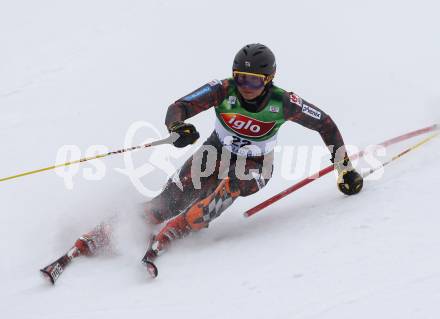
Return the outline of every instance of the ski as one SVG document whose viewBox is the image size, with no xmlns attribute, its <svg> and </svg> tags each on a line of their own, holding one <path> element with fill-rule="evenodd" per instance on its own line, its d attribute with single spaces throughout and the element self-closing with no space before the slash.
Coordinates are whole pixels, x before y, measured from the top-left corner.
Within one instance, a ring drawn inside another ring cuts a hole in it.
<svg viewBox="0 0 440 319">
<path fill-rule="evenodd" d="M 157 256 L 157 255 L 156 251 L 152 249 L 153 241 L 154 243 L 155 237 L 151 235 L 149 242 L 147 250 L 144 256 L 141 261 L 142 263 L 146 268 L 149 274 L 152 278 L 156 278 L 158 275 L 158 269 L 154 262 L 153 261 Z"/>
<path fill-rule="evenodd" d="M 48 279 L 53 285 L 54 285 L 57 280 L 61 275 L 74 258 L 80 255 L 79 248 L 74 247 L 65 254 L 52 263 L 45 267 L 40 270 L 44 278 Z"/>
<path fill-rule="evenodd" d="M 158 275 L 158 270 L 156 265 L 151 261 L 144 259 L 142 259 L 142 262 L 145 267 L 146 265 L 147 270 L 149 274 L 152 278 L 156 278 Z"/>
</svg>

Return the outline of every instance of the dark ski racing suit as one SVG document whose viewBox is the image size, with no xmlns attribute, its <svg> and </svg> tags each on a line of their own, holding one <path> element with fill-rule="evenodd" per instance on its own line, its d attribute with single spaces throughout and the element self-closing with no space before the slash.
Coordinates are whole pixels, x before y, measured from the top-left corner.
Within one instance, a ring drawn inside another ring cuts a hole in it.
<svg viewBox="0 0 440 319">
<path fill-rule="evenodd" d="M 266 185 L 272 174 L 273 150 L 263 155 L 249 155 L 242 156 L 224 148 L 224 144 L 216 129 L 204 143 L 204 146 L 213 146 L 217 151 L 217 156 L 214 172 L 209 176 L 200 178 L 201 187 L 195 187 L 191 176 L 193 161 L 201 165 L 201 171 L 205 171 L 207 163 L 207 154 L 203 146 L 190 158 L 185 163 L 177 173 L 180 180 L 182 189 L 175 183 L 176 178 L 170 178 L 161 194 L 154 198 L 147 204 L 146 211 L 147 216 L 150 221 L 157 224 L 173 218 L 159 233 L 156 238 L 163 241 L 161 246 L 166 246 L 171 240 L 182 237 L 192 231 L 207 227 L 210 221 L 217 217 L 239 196 L 247 196 L 253 194 Z M 165 122 L 168 127 L 175 122 L 184 121 L 203 111 L 223 105 L 229 100 L 229 104 L 238 103 L 246 110 L 246 118 L 251 122 L 263 110 L 284 115 L 282 121 L 291 121 L 318 132 L 331 152 L 331 161 L 335 162 L 335 156 L 342 154 L 346 157 L 344 142 L 340 132 L 331 117 L 322 110 L 293 93 L 282 90 L 270 83 L 259 98 L 253 101 L 244 101 L 236 88 L 233 78 L 220 81 L 214 81 L 207 84 L 169 106 Z M 243 179 L 238 177 L 236 173 L 236 167 L 238 159 L 245 160 L 245 174 L 253 170 L 258 170 L 260 174 L 254 174 L 252 178 Z M 269 106 L 277 98 L 279 107 Z M 229 165 L 225 165 L 223 158 L 230 158 Z M 258 132 L 258 127 L 248 126 Z M 237 119 L 233 117 L 229 122 L 233 122 Z M 239 135 L 237 139 L 244 137 Z"/>
</svg>

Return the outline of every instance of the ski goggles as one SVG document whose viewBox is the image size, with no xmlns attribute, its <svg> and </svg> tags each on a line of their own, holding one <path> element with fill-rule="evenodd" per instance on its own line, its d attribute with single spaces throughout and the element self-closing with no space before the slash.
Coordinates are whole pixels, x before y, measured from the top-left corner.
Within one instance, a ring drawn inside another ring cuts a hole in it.
<svg viewBox="0 0 440 319">
<path fill-rule="evenodd" d="M 233 77 L 237 85 L 241 87 L 246 87 L 254 89 L 260 89 L 262 88 L 273 79 L 273 75 L 269 75 L 269 76 L 262 74 L 251 73 L 238 71 L 233 71 Z"/>
</svg>

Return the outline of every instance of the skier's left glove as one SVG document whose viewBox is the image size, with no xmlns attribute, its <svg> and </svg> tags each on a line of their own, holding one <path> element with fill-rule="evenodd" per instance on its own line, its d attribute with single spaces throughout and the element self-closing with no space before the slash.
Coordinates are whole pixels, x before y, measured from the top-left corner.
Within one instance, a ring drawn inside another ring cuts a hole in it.
<svg viewBox="0 0 440 319">
<path fill-rule="evenodd" d="M 351 170 L 344 170 L 338 171 L 339 175 L 338 180 L 338 187 L 341 192 L 347 195 L 353 195 L 357 194 L 362 190 L 363 186 L 363 178 L 358 172 L 353 169 Z"/>
<path fill-rule="evenodd" d="M 171 124 L 168 129 L 170 133 L 175 133 L 179 134 L 179 136 L 173 143 L 173 145 L 179 148 L 182 148 L 188 145 L 195 143 L 200 136 L 199 132 L 196 129 L 193 124 L 178 121 Z"/>
</svg>

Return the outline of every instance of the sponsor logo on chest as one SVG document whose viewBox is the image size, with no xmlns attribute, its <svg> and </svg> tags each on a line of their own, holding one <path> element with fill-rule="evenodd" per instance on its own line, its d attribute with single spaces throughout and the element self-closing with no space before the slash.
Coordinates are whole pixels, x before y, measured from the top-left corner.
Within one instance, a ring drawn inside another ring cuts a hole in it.
<svg viewBox="0 0 440 319">
<path fill-rule="evenodd" d="M 228 102 L 231 106 L 236 104 L 237 100 L 237 97 L 235 96 L 229 96 L 228 101 Z"/>
<path fill-rule="evenodd" d="M 234 132 L 242 136 L 248 137 L 257 138 L 267 135 L 275 127 L 276 121 L 266 122 L 255 119 L 241 114 L 233 113 L 221 113 L 220 115 L 224 123 Z"/>
<path fill-rule="evenodd" d="M 269 111 L 273 113 L 278 113 L 279 111 L 279 107 L 275 106 L 270 106 Z"/>
</svg>

